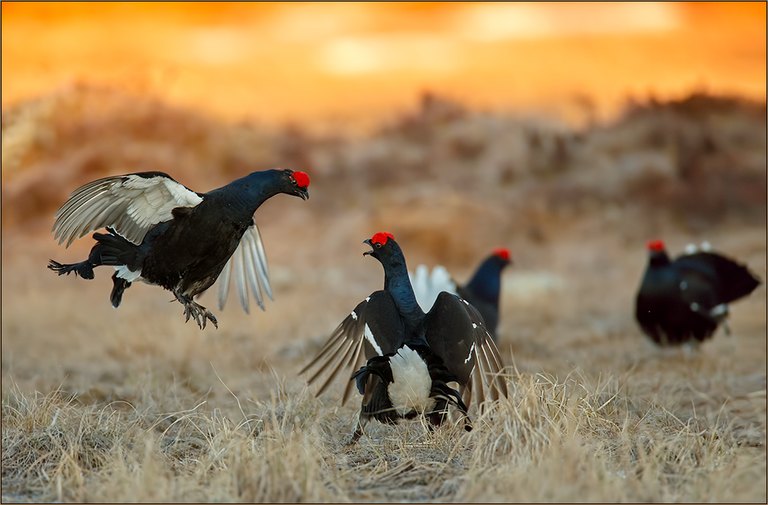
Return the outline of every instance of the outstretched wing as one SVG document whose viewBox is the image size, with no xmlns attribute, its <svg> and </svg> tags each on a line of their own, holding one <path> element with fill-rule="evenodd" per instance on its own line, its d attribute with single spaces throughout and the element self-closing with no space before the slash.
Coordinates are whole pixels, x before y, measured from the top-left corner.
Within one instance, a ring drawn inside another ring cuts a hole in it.
<svg viewBox="0 0 768 505">
<path fill-rule="evenodd" d="M 325 376 L 325 378 L 316 395 L 321 395 L 342 369 L 348 369 L 347 379 L 355 372 L 371 357 L 394 353 L 404 343 L 405 331 L 402 319 L 391 295 L 384 290 L 375 292 L 359 304 L 355 308 L 334 331 L 316 357 L 299 372 L 299 376 L 312 370 L 313 374 L 306 380 L 310 385 Z M 352 381 L 348 380 L 342 398 L 342 405 L 346 402 L 352 389 Z"/>
<path fill-rule="evenodd" d="M 431 273 L 426 265 L 420 264 L 412 275 L 409 271 L 409 277 L 418 303 L 424 312 L 428 312 L 432 307 L 439 294 L 444 291 L 457 295 L 457 285 L 447 270 L 442 266 L 437 266 L 433 268 Z"/>
<path fill-rule="evenodd" d="M 473 392 L 477 395 L 476 404 L 481 405 L 487 397 L 493 400 L 508 396 L 506 381 L 502 374 L 504 366 L 499 352 L 484 324 L 482 317 L 476 309 L 464 299 L 450 293 L 444 292 L 439 294 L 431 310 L 427 313 L 425 321 L 425 335 L 430 347 L 434 353 L 441 357 L 448 370 L 458 377 L 463 390 L 464 401 L 468 406 Z"/>
<path fill-rule="evenodd" d="M 159 223 L 172 219 L 172 210 L 177 207 L 193 207 L 202 202 L 202 196 L 177 182 L 168 175 L 161 172 L 143 172 L 103 178 L 89 183 L 77 189 L 57 212 L 53 230 L 54 235 L 60 244 L 66 241 L 66 248 L 75 240 L 94 230 L 109 227 L 132 243 L 140 244 L 150 228 Z"/>
<path fill-rule="evenodd" d="M 244 233 L 236 249 L 225 265 L 217 280 L 218 286 L 218 300 L 219 310 L 224 308 L 230 289 L 232 279 L 242 307 L 245 312 L 249 314 L 249 300 L 248 289 L 252 292 L 258 306 L 263 310 L 265 309 L 262 291 L 271 299 L 273 299 L 269 278 L 266 254 L 258 227 L 254 222 Z"/>
</svg>

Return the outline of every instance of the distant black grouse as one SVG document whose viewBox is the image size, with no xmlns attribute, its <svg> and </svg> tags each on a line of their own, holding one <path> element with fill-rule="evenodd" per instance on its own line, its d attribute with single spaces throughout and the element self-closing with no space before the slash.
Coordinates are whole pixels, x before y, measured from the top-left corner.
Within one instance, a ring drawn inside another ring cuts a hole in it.
<svg viewBox="0 0 768 505">
<path fill-rule="evenodd" d="M 699 343 L 711 337 L 720 323 L 724 322 L 728 314 L 728 303 L 750 294 L 761 282 L 745 266 L 714 252 L 692 248 L 674 260 L 670 259 L 661 240 L 653 240 L 648 243 L 649 262 L 636 297 L 635 316 L 642 329 L 656 344 L 664 346 L 679 345 L 688 342 Z"/>
<path fill-rule="evenodd" d="M 261 288 L 272 299 L 265 252 L 253 214 L 271 196 L 283 193 L 308 199 L 309 176 L 303 172 L 277 169 L 251 173 L 220 188 L 204 193 L 195 193 L 163 172 L 146 172 L 107 177 L 89 183 L 76 190 L 57 213 L 53 231 L 55 238 L 68 247 L 75 239 L 100 228 L 106 228 L 108 233 L 94 233 L 95 244 L 86 260 L 78 263 L 64 264 L 51 260 L 48 267 L 60 275 L 73 272 L 85 279 L 94 279 L 93 267 L 114 266 L 113 287 L 110 297 L 113 307 L 119 307 L 124 291 L 137 280 L 161 286 L 171 291 L 183 306 L 187 322 L 192 316 L 202 330 L 208 319 L 217 327 L 217 320 L 209 310 L 192 299 L 206 290 L 219 278 L 219 307 L 224 308 L 232 272 L 243 309 L 248 313 L 248 285 L 252 291 L 259 306 L 264 309 Z"/>
<path fill-rule="evenodd" d="M 315 369 L 314 374 L 307 380 L 311 384 L 323 374 L 328 375 L 317 394 L 321 394 L 342 368 L 347 368 L 363 398 L 359 420 L 351 442 L 355 442 L 361 435 L 364 425 L 372 418 L 384 423 L 396 423 L 401 418 L 410 419 L 422 414 L 433 426 L 439 426 L 446 418 L 449 403 L 458 408 L 465 416 L 465 429 L 472 429 L 466 410 L 474 391 L 478 404 L 484 403 L 487 394 L 494 400 L 508 394 L 505 378 L 501 374 L 503 366 L 498 350 L 485 327 L 479 312 L 465 300 L 447 292 L 440 293 L 430 310 L 425 314 L 417 302 L 409 279 L 404 255 L 391 233 L 381 232 L 363 242 L 373 247 L 363 255 L 370 255 L 381 262 L 385 272 L 384 289 L 373 293 L 356 307 L 336 329 L 320 352 L 299 374 Z M 351 387 L 351 380 L 343 393 L 342 405 L 348 397 Z M 450 386 L 454 381 L 460 386 L 460 392 Z"/>
<path fill-rule="evenodd" d="M 458 295 L 469 302 L 479 311 L 483 318 L 486 326 L 494 341 L 498 342 L 497 331 L 499 319 L 499 302 L 501 290 L 501 275 L 505 267 L 512 263 L 509 250 L 505 248 L 497 248 L 479 265 L 472 277 L 466 285 L 459 285 L 443 266 L 435 266 L 430 273 L 427 265 L 418 265 L 413 276 L 409 273 L 418 303 L 424 311 L 429 311 L 440 292 L 445 291 Z"/>
</svg>

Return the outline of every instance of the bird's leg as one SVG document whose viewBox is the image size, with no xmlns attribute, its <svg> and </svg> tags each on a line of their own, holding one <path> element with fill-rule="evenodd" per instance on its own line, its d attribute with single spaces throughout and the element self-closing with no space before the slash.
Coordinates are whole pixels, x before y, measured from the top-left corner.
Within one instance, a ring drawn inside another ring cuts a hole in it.
<svg viewBox="0 0 768 505">
<path fill-rule="evenodd" d="M 206 327 L 207 320 L 210 320 L 217 329 L 218 327 L 217 320 L 211 312 L 203 306 L 195 302 L 189 297 L 173 289 L 173 292 L 179 302 L 183 304 L 185 308 L 184 313 L 186 322 L 192 317 L 197 323 L 201 330 Z"/>
<path fill-rule="evenodd" d="M 448 413 L 448 404 L 453 404 L 461 413 L 464 418 L 464 427 L 465 431 L 472 431 L 472 422 L 468 415 L 468 408 L 462 398 L 462 394 L 457 391 L 446 384 L 433 382 L 433 393 L 440 394 L 441 403 L 436 404 L 439 406 L 430 416 L 430 422 L 432 422 L 432 416 L 436 416 L 437 425 L 443 422 Z M 465 393 L 470 389 L 467 387 Z"/>
<path fill-rule="evenodd" d="M 368 423 L 368 416 L 363 417 L 362 411 L 359 416 L 355 431 L 354 432 L 351 439 L 344 445 L 350 446 L 355 444 L 360 438 L 364 433 L 363 429 L 364 425 Z"/>
<path fill-rule="evenodd" d="M 48 268 L 61 275 L 73 273 L 77 276 L 79 276 L 85 279 L 93 279 L 94 277 L 93 266 L 88 259 L 79 263 L 67 264 L 62 264 L 54 260 L 49 260 Z"/>
<path fill-rule="evenodd" d="M 448 414 L 447 401 L 443 399 L 438 399 L 436 403 L 435 407 L 432 411 L 427 413 L 426 416 L 429 422 L 427 425 L 430 431 L 434 431 L 434 429 L 442 425 L 446 418 Z"/>
</svg>

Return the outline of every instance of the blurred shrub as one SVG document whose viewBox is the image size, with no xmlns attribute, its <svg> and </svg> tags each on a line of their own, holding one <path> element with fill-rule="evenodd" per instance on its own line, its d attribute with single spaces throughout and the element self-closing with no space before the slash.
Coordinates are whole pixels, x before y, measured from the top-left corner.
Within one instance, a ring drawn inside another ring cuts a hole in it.
<svg viewBox="0 0 768 505">
<path fill-rule="evenodd" d="M 524 227 L 537 236 L 544 236 L 530 222 L 550 215 L 577 218 L 606 209 L 640 209 L 690 222 L 712 222 L 734 213 L 755 222 L 765 222 L 766 188 L 766 138 L 765 105 L 698 93 L 678 101 L 629 103 L 624 114 L 611 124 L 594 124 L 579 132 L 547 119 L 471 111 L 455 101 L 426 92 L 416 108 L 364 138 L 309 134 L 300 123 L 271 128 L 251 122 L 225 123 L 193 111 L 175 108 L 146 96 L 137 96 L 99 87 L 77 85 L 3 111 L 3 222 L 20 223 L 44 214 L 47 220 L 77 185 L 104 175 L 145 170 L 167 170 L 185 184 L 205 190 L 254 170 L 278 166 L 309 170 L 313 176 L 313 209 L 332 218 L 340 212 L 364 211 L 373 216 L 381 208 L 400 207 L 402 225 L 416 236 L 427 233 L 418 222 L 439 219 L 445 226 L 490 227 L 489 235 L 502 236 Z M 478 221 L 463 219 L 467 209 L 485 209 L 472 214 Z M 405 213 L 420 208 L 421 218 L 407 219 Z"/>
<path fill-rule="evenodd" d="M 50 214 L 63 203 L 69 193 L 84 182 L 104 176 L 130 172 L 156 170 L 169 172 L 181 182 L 196 188 L 206 188 L 263 167 L 277 164 L 279 158 L 272 132 L 251 123 L 225 124 L 195 112 L 172 107 L 150 97 L 131 95 L 111 89 L 82 85 L 62 89 L 51 95 L 17 105 L 4 111 L 3 132 L 4 223 L 22 222 L 43 213 Z"/>
</svg>

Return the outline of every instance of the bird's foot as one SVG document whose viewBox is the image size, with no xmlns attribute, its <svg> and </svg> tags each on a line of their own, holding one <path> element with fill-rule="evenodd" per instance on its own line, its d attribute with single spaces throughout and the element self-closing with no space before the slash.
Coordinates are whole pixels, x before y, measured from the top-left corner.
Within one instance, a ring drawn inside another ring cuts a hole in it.
<svg viewBox="0 0 768 505">
<path fill-rule="evenodd" d="M 198 325 L 200 329 L 205 329 L 208 320 L 217 328 L 218 328 L 217 319 L 208 309 L 194 301 L 190 298 L 186 296 L 177 294 L 175 293 L 178 300 L 180 302 L 184 305 L 185 322 L 188 322 L 190 318 L 193 318 Z"/>
<path fill-rule="evenodd" d="M 71 264 L 62 264 L 54 260 L 49 260 L 48 268 L 60 275 L 68 274 L 72 273 L 85 279 L 93 279 L 94 277 L 93 267 L 88 260 L 82 262 Z"/>
<path fill-rule="evenodd" d="M 355 445 L 362 435 L 363 433 L 362 429 L 358 428 L 353 434 L 351 438 L 345 445 L 347 447 Z"/>
<path fill-rule="evenodd" d="M 350 440 L 344 445 L 347 447 L 351 446 L 357 443 L 357 442 L 364 433 L 363 428 L 366 423 L 367 425 L 367 418 L 360 416 L 357 423 L 355 431 Z"/>
</svg>

